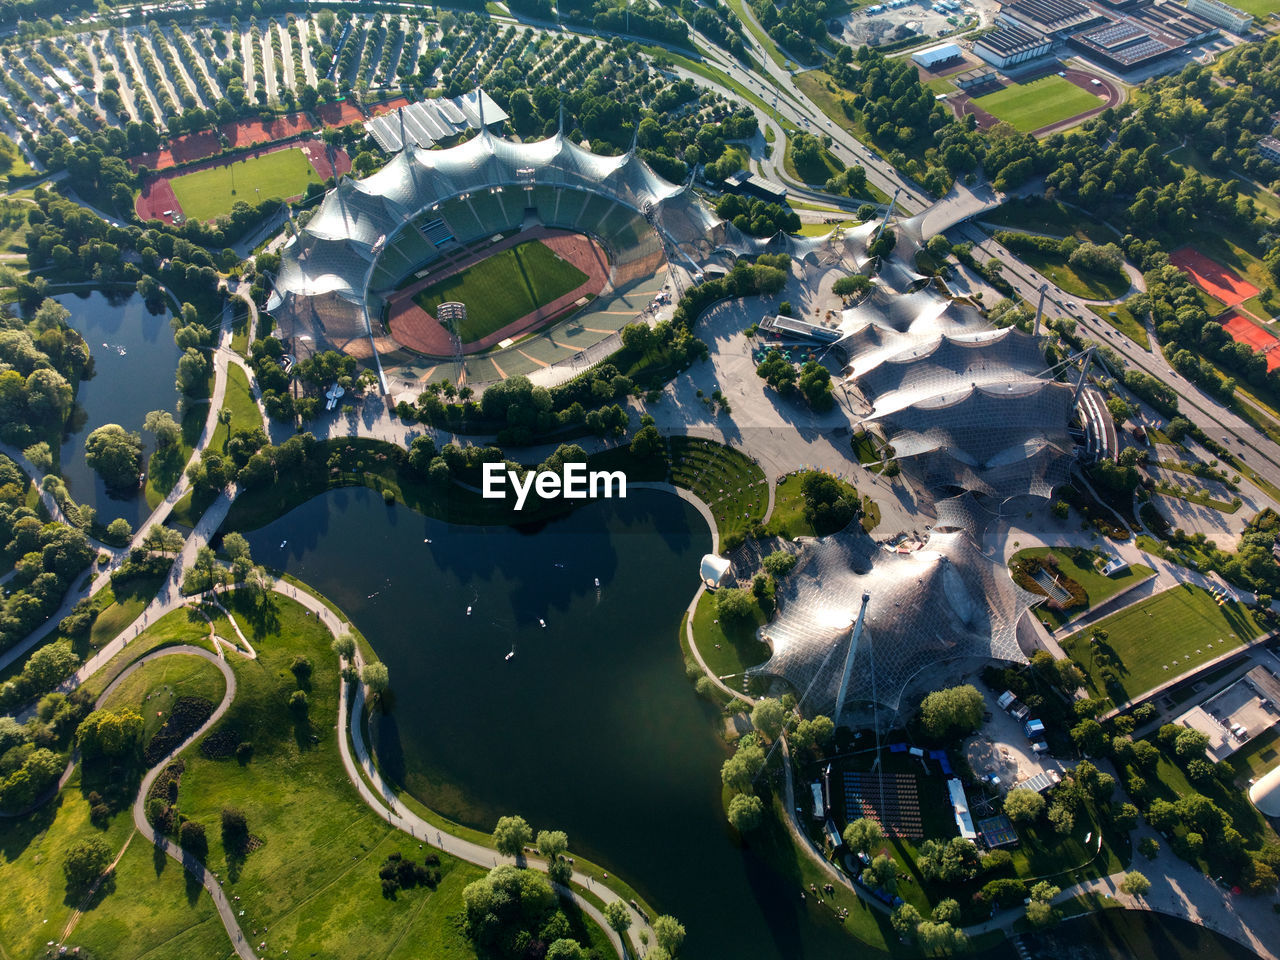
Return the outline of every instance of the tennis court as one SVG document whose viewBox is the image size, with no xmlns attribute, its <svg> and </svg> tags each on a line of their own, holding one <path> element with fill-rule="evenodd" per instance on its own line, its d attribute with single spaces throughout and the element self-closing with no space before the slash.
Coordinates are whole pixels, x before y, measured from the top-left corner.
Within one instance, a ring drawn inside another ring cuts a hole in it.
<svg viewBox="0 0 1280 960">
<path fill-rule="evenodd" d="M 1230 269 L 1208 258 L 1192 247 L 1187 246 L 1174 251 L 1169 256 L 1170 262 L 1188 274 L 1196 285 L 1228 306 L 1235 306 L 1257 295 L 1259 290 Z"/>
<path fill-rule="evenodd" d="M 1247 344 L 1257 351 L 1263 351 L 1276 346 L 1278 341 L 1276 337 L 1234 311 L 1219 320 L 1225 330 L 1234 341 Z M 1268 372 L 1280 366 L 1280 350 L 1273 350 L 1266 352 Z"/>
</svg>

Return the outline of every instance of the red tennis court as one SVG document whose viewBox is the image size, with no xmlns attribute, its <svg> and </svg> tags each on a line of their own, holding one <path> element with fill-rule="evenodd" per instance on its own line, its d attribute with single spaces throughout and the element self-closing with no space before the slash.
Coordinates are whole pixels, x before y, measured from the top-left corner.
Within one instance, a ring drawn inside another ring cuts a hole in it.
<svg viewBox="0 0 1280 960">
<path fill-rule="evenodd" d="M 1230 337 L 1237 342 L 1249 345 L 1256 351 L 1262 351 L 1267 348 L 1276 346 L 1280 341 L 1273 335 L 1237 313 L 1231 312 L 1219 321 Z M 1268 371 L 1280 367 L 1280 350 L 1272 349 L 1266 352 Z"/>
<path fill-rule="evenodd" d="M 1169 255 L 1170 262 L 1190 275 L 1194 283 L 1218 300 L 1229 306 L 1235 306 L 1258 294 L 1259 290 L 1230 269 L 1208 258 L 1191 246 L 1178 249 Z"/>
</svg>

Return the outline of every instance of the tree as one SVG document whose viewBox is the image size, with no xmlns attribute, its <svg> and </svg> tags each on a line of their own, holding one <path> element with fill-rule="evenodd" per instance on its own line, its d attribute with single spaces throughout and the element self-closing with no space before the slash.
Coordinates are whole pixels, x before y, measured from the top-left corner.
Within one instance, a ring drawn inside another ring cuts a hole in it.
<svg viewBox="0 0 1280 960">
<path fill-rule="evenodd" d="M 1055 802 L 1049 805 L 1048 818 L 1056 833 L 1067 835 L 1073 830 L 1075 820 L 1074 813 L 1070 807 L 1060 802 Z"/>
<path fill-rule="evenodd" d="M 93 836 L 75 843 L 67 852 L 63 859 L 63 869 L 67 884 L 72 889 L 78 891 L 86 889 L 100 876 L 112 860 L 112 852 L 106 841 L 101 837 Z"/>
<path fill-rule="evenodd" d="M 642 427 L 633 437 L 631 446 L 632 452 L 636 457 L 643 459 L 650 459 L 660 456 L 664 449 L 661 436 L 655 425 L 650 424 Z"/>
<path fill-rule="evenodd" d="M 525 819 L 517 815 L 500 817 L 493 832 L 493 839 L 498 852 L 508 856 L 517 857 L 523 853 L 524 848 L 533 838 L 532 830 Z"/>
<path fill-rule="evenodd" d="M 958 923 L 961 917 L 961 912 L 959 904 L 956 900 L 948 898 L 940 901 L 933 909 L 932 918 L 935 923 L 948 923 L 953 924 Z"/>
<path fill-rule="evenodd" d="M 865 817 L 852 820 L 844 829 L 843 838 L 847 846 L 856 853 L 867 853 L 883 841 L 883 832 L 878 822 Z"/>
<path fill-rule="evenodd" d="M 1153 860 L 1159 853 L 1160 844 L 1154 837 L 1146 836 L 1138 843 L 1138 849 L 1140 853 L 1149 860 Z"/>
<path fill-rule="evenodd" d="M 752 725 L 766 735 L 771 741 L 777 739 L 781 732 L 783 727 L 785 712 L 781 704 L 777 699 L 769 698 L 761 698 L 752 709 L 751 717 Z"/>
<path fill-rule="evenodd" d="M 892 913 L 891 922 L 894 928 L 904 940 L 913 939 L 919 926 L 922 921 L 922 917 L 916 907 L 909 903 L 903 903 Z"/>
<path fill-rule="evenodd" d="M 920 721 L 925 734 L 935 740 L 944 740 L 962 737 L 976 730 L 981 724 L 985 708 L 981 693 L 970 684 L 966 684 L 933 692 L 926 696 L 921 704 Z"/>
<path fill-rule="evenodd" d="M 537 847 L 541 855 L 549 861 L 554 861 L 567 851 L 568 847 L 567 835 L 564 831 L 552 830 L 538 831 L 536 842 Z"/>
<path fill-rule="evenodd" d="M 361 674 L 362 682 L 370 689 L 372 698 L 376 700 L 382 697 L 389 687 L 389 675 L 387 667 L 381 661 L 365 664 Z"/>
<path fill-rule="evenodd" d="M 730 824 L 740 833 L 744 833 L 754 830 L 760 825 L 763 815 L 763 803 L 759 797 L 748 793 L 738 793 L 733 796 L 729 803 L 727 814 Z"/>
<path fill-rule="evenodd" d="M 353 637 L 348 633 L 344 633 L 335 637 L 331 644 L 331 649 L 338 657 L 348 660 L 352 659 L 355 651 L 355 643 Z"/>
<path fill-rule="evenodd" d="M 544 956 L 546 960 L 586 960 L 587 956 L 582 947 L 574 940 L 567 938 L 560 938 L 551 943 Z"/>
<path fill-rule="evenodd" d="M 797 752 L 804 752 L 810 750 L 815 744 L 825 746 L 830 740 L 834 733 L 834 724 L 831 719 L 823 715 L 818 715 L 810 719 L 801 720 L 790 735 L 790 742 Z"/>
<path fill-rule="evenodd" d="M 917 865 L 926 878 L 948 883 L 962 882 L 973 878 L 977 874 L 979 863 L 977 850 L 972 841 L 959 837 L 953 837 L 946 843 L 930 839 L 923 841 L 919 848 Z"/>
<path fill-rule="evenodd" d="M 224 849 L 234 855 L 242 855 L 246 850 L 250 836 L 245 814 L 237 808 L 225 807 L 221 813 L 221 830 Z"/>
<path fill-rule="evenodd" d="M 127 432 L 117 424 L 106 424 L 91 432 L 85 440 L 86 461 L 103 479 L 108 487 L 118 490 L 124 490 L 138 486 L 139 468 L 143 446 L 139 434 Z"/>
<path fill-rule="evenodd" d="M 738 748 L 733 756 L 726 760 L 722 766 L 722 780 L 730 788 L 740 793 L 752 793 L 755 778 L 764 767 L 765 755 L 762 747 L 751 737 L 743 737 L 739 742 Z"/>
<path fill-rule="evenodd" d="M 863 884 L 869 887 L 878 888 L 892 896 L 896 890 L 897 874 L 896 862 L 886 855 L 882 854 L 873 858 L 870 864 L 862 871 L 861 878 Z"/>
<path fill-rule="evenodd" d="M 181 435 L 181 428 L 172 415 L 166 410 L 153 410 L 145 415 L 143 428 L 154 435 L 158 449 L 164 449 L 176 443 Z"/>
<path fill-rule="evenodd" d="M 251 562 L 250 546 L 246 538 L 238 532 L 233 531 L 224 535 L 222 543 L 222 549 L 233 562 L 243 559 Z"/>
<path fill-rule="evenodd" d="M 765 557 L 762 562 L 765 571 L 777 580 L 780 580 L 790 573 L 797 563 L 796 555 L 781 550 L 777 550 Z"/>
<path fill-rule="evenodd" d="M 1009 791 L 1005 798 L 1004 805 L 1004 812 L 1013 823 L 1022 825 L 1029 824 L 1035 821 L 1045 809 L 1045 802 L 1042 796 L 1035 790 L 1023 787 L 1019 787 Z"/>
<path fill-rule="evenodd" d="M 603 912 L 606 922 L 612 930 L 622 936 L 632 924 L 631 914 L 626 905 L 620 900 L 613 900 L 605 905 Z"/>
<path fill-rule="evenodd" d="M 718 618 L 730 622 L 740 623 L 752 619 L 755 605 L 752 597 L 749 592 L 743 589 L 726 587 L 716 591 L 715 606 Z"/>
<path fill-rule="evenodd" d="M 1142 897 L 1151 889 L 1151 883 L 1147 877 L 1137 870 L 1127 872 L 1119 887 L 1121 892 L 1134 897 Z"/>
<path fill-rule="evenodd" d="M 652 925 L 657 945 L 673 956 L 677 953 L 685 937 L 686 933 L 684 926 L 672 915 L 663 915 L 656 918 Z"/>
<path fill-rule="evenodd" d="M 832 293 L 838 296 L 853 296 L 865 293 L 871 289 L 872 283 L 868 277 L 858 274 L 854 274 L 837 279 L 832 286 Z"/>
<path fill-rule="evenodd" d="M 138 745 L 144 728 L 143 718 L 132 708 L 125 707 L 118 711 L 96 710 L 88 715 L 80 724 L 76 731 L 76 743 L 85 758 L 108 757 L 117 757 L 130 752 Z"/>
<path fill-rule="evenodd" d="M 114 518 L 107 526 L 106 531 L 108 537 L 118 542 L 127 543 L 132 534 L 132 528 L 128 521 L 122 517 Z"/>
</svg>

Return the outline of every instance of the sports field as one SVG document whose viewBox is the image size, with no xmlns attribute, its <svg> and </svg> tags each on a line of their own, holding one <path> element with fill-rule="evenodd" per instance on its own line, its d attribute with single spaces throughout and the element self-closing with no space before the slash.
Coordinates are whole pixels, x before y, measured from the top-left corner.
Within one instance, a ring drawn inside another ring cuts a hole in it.
<svg viewBox="0 0 1280 960">
<path fill-rule="evenodd" d="M 1233 602 L 1220 606 L 1206 590 L 1186 584 L 1181 585 L 1119 611 L 1096 625 L 1109 635 L 1097 649 L 1109 653 L 1117 662 L 1118 683 L 1109 690 L 1101 673 L 1103 666 L 1089 642 L 1092 628 L 1085 629 L 1062 642 L 1063 649 L 1088 676 L 1092 696 L 1110 696 L 1115 704 L 1130 700 L 1187 671 L 1237 647 L 1263 633 L 1245 606 Z"/>
<path fill-rule="evenodd" d="M 1280 0 L 1232 0 L 1232 5 L 1263 20 L 1267 18 L 1272 12 L 1280 12 Z"/>
<path fill-rule="evenodd" d="M 1243 279 L 1234 270 L 1211 259 L 1192 246 L 1186 246 L 1169 253 L 1170 262 L 1187 273 L 1195 284 L 1215 298 L 1228 306 L 1235 306 L 1258 294 L 1258 288 Z"/>
<path fill-rule="evenodd" d="M 560 258 L 539 240 L 529 240 L 502 251 L 413 295 L 413 302 L 433 317 L 440 303 L 454 301 L 466 304 L 467 318 L 456 332 L 464 345 L 475 342 L 531 313 L 584 283 L 589 277 L 572 264 Z"/>
<path fill-rule="evenodd" d="M 1066 120 L 1099 106 L 1101 98 L 1055 74 L 1023 84 L 1011 84 L 1000 90 L 973 100 L 975 105 L 999 119 L 1010 123 L 1021 132 L 1030 132 L 1055 123 Z"/>
<path fill-rule="evenodd" d="M 1238 313 L 1233 311 L 1225 317 L 1220 317 L 1218 321 L 1234 341 L 1247 344 L 1256 351 L 1277 345 L 1277 338 Z M 1280 350 L 1271 350 L 1267 353 L 1268 371 L 1280 366 Z"/>
<path fill-rule="evenodd" d="M 207 221 L 229 213 L 237 200 L 245 200 L 251 204 L 273 197 L 284 199 L 303 195 L 309 182 L 319 182 L 320 178 L 310 160 L 301 149 L 293 148 L 274 152 L 225 165 L 196 171 L 172 179 L 172 188 L 186 218 Z"/>
</svg>

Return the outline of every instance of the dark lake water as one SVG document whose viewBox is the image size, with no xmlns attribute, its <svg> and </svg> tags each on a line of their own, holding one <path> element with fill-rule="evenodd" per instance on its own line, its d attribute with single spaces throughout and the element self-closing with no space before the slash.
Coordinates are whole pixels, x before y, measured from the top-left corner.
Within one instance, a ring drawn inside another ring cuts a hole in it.
<svg viewBox="0 0 1280 960">
<path fill-rule="evenodd" d="M 451 526 L 394 506 L 364 487 L 330 491 L 249 536 L 256 560 L 283 568 L 319 589 L 345 610 L 387 663 L 395 696 L 391 722 L 382 722 L 379 749 L 384 765 L 430 806 L 466 825 L 488 832 L 499 815 L 518 812 L 537 828 L 566 829 L 573 849 L 627 880 L 658 910 L 678 915 L 689 931 L 682 957 L 691 959 L 812 960 L 875 956 L 806 903 L 772 865 L 733 840 L 722 813 L 719 770 L 726 753 L 717 732 L 721 717 L 694 693 L 685 675 L 675 631 L 698 583 L 696 564 L 711 542 L 701 517 L 686 502 L 658 491 L 633 491 L 627 500 L 594 503 L 535 532 Z"/>
<path fill-rule="evenodd" d="M 167 309 L 154 315 L 137 294 L 121 295 L 95 291 L 57 296 L 56 300 L 72 312 L 69 323 L 84 336 L 94 361 L 94 376 L 80 383 L 76 397 L 78 410 L 72 421 L 73 431 L 65 437 L 60 450 L 61 469 L 74 500 L 97 508 L 99 520 L 104 524 L 123 516 L 136 529 L 149 514 L 143 491 L 123 496 L 110 494 L 85 459 L 84 440 L 92 430 L 107 423 L 116 423 L 128 430 L 141 432 L 143 419 L 153 409 L 176 411 L 177 395 L 174 382 L 180 352 L 174 342 Z M 142 434 L 145 445 L 143 464 L 154 448 L 151 435 Z"/>
</svg>

